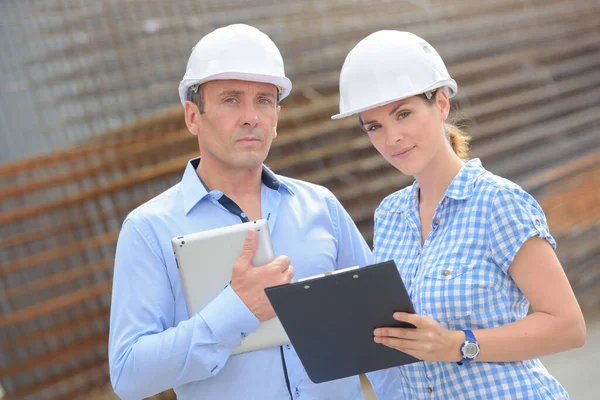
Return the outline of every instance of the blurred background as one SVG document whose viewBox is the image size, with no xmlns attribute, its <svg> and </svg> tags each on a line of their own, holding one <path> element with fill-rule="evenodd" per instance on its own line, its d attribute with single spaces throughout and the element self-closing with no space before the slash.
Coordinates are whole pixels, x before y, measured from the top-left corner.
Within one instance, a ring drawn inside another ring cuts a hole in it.
<svg viewBox="0 0 600 400">
<path fill-rule="evenodd" d="M 600 60 L 600 3 L 596 0 L 370 0 L 170 0 L 2 0 L 0 8 L 0 399 L 115 399 L 108 382 L 107 342 L 113 258 L 120 225 L 129 211 L 179 181 L 187 160 L 197 155 L 197 142 L 186 130 L 176 91 L 192 47 L 203 35 L 220 26 L 243 21 L 268 33 L 280 48 L 295 89 L 282 104 L 279 133 L 266 164 L 276 172 L 326 186 L 340 198 L 369 242 L 372 237 L 372 213 L 384 196 L 412 182 L 384 162 L 352 118 L 331 122 L 329 116 L 337 112 L 339 71 L 346 53 L 363 37 L 379 29 L 409 30 L 427 39 L 440 52 L 460 90 L 453 102 L 455 115 L 473 137 L 472 157 L 480 157 L 487 169 L 519 183 L 541 203 L 558 244 L 558 254 L 585 313 L 588 326 L 588 343 L 581 349 L 545 358 L 544 362 L 576 400 L 597 398 L 600 388 L 597 360 L 600 356 Z M 173 398 L 168 391 L 155 398 Z"/>
</svg>

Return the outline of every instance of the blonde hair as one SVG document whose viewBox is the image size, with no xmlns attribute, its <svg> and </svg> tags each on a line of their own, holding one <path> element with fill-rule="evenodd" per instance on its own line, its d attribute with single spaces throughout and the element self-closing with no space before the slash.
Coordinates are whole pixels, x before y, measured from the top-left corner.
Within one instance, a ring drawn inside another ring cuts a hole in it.
<svg viewBox="0 0 600 400">
<path fill-rule="evenodd" d="M 466 134 L 463 130 L 453 123 L 449 122 L 444 122 L 444 128 L 446 135 L 453 150 L 457 155 L 460 158 L 464 161 L 467 161 L 470 147 L 470 141 L 471 137 Z"/>
</svg>

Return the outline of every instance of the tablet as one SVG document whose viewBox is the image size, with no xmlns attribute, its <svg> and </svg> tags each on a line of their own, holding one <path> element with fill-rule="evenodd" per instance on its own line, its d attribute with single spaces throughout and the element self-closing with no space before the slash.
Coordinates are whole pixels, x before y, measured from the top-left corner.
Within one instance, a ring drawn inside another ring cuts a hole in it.
<svg viewBox="0 0 600 400">
<path fill-rule="evenodd" d="M 231 282 L 233 265 L 241 254 L 247 233 L 249 229 L 255 229 L 258 233 L 258 247 L 252 262 L 254 266 L 264 265 L 275 258 L 268 223 L 265 219 L 253 221 L 176 237 L 172 239 L 172 245 L 184 292 L 187 307 L 190 316 L 197 314 L 213 300 Z M 289 340 L 278 319 L 275 318 L 260 324 L 257 330 L 250 334 L 231 353 L 235 354 L 288 344 Z"/>
<path fill-rule="evenodd" d="M 328 381 L 419 361 L 414 357 L 374 342 L 374 329 L 380 327 L 405 327 L 414 328 L 414 326 L 393 319 L 393 312 L 403 312 L 414 313 L 414 309 L 394 261 L 382 263 L 294 283 L 268 288 L 265 291 L 311 380 L 315 383 Z"/>
</svg>

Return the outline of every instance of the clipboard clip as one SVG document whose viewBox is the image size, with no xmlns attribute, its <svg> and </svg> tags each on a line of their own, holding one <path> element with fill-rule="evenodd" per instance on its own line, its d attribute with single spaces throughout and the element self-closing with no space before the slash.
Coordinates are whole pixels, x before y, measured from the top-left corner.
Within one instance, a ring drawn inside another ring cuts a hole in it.
<svg viewBox="0 0 600 400">
<path fill-rule="evenodd" d="M 351 267 L 339 270 L 329 271 L 325 272 L 325 273 L 312 276 L 300 279 L 296 282 L 302 282 L 314 279 L 321 278 L 327 276 L 335 275 L 340 273 L 347 272 L 353 270 L 359 269 L 361 267 L 357 266 L 353 266 L 355 267 Z M 354 275 L 354 278 L 358 278 L 358 275 Z"/>
</svg>

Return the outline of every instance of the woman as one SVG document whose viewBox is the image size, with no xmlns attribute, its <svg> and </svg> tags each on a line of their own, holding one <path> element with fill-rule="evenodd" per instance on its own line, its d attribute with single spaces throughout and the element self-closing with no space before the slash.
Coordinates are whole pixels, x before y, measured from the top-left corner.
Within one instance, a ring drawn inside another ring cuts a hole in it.
<svg viewBox="0 0 600 400">
<path fill-rule="evenodd" d="M 478 159 L 467 161 L 468 139 L 460 130 L 446 122 L 450 108 L 449 99 L 457 93 L 457 87 L 436 50 L 422 38 L 408 32 L 379 31 L 362 40 L 347 56 L 340 75 L 340 112 L 334 119 L 358 114 L 360 123 L 374 146 L 389 163 L 405 174 L 415 176 L 414 184 L 385 198 L 375 212 L 374 249 L 378 261 L 394 259 L 413 302 L 417 314 L 395 313 L 394 319 L 413 324 L 417 329 L 381 328 L 374 330 L 374 341 L 425 361 L 396 368 L 396 374 L 387 373 L 386 398 L 429 399 L 516 399 L 568 399 L 566 391 L 544 368 L 538 357 L 582 346 L 586 333 L 582 313 L 554 250 L 555 245 L 542 210 L 536 201 L 518 186 L 485 170 Z M 528 315 L 529 304 L 534 311 Z"/>
</svg>

